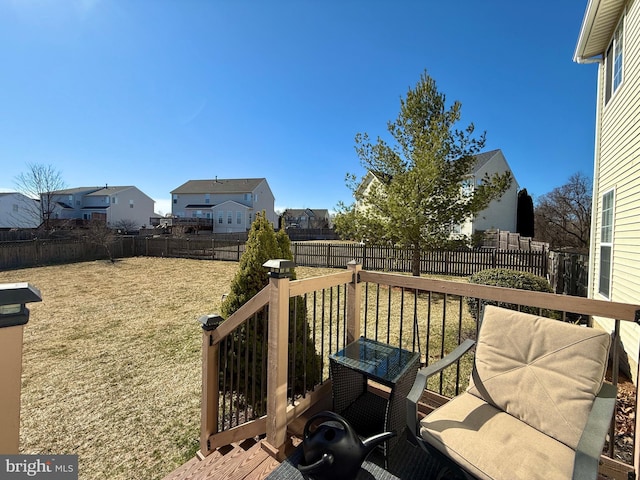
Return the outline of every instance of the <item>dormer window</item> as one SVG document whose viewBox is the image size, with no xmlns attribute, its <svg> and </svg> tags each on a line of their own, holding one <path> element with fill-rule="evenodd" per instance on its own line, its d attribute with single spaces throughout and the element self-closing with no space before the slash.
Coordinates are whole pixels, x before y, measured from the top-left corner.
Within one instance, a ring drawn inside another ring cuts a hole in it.
<svg viewBox="0 0 640 480">
<path fill-rule="evenodd" d="M 617 27 L 610 45 L 605 56 L 605 105 L 623 82 L 623 38 L 624 34 L 623 27 L 623 20 L 621 20 Z"/>
</svg>

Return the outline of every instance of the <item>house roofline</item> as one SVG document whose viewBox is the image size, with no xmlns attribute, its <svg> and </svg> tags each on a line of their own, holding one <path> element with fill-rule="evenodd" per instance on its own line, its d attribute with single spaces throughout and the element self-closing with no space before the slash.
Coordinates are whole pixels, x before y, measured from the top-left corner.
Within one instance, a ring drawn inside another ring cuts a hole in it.
<svg viewBox="0 0 640 480">
<path fill-rule="evenodd" d="M 618 23 L 626 5 L 626 0 L 589 0 L 582 22 L 573 58 L 574 62 L 583 64 L 590 63 L 597 63 L 601 62 L 604 54 L 610 42 L 614 31 Z"/>
</svg>

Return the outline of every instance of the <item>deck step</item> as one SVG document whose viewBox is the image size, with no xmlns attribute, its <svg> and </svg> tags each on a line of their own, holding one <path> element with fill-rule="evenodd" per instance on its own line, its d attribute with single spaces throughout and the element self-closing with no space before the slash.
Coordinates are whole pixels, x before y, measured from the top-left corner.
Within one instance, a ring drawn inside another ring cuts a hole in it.
<svg viewBox="0 0 640 480">
<path fill-rule="evenodd" d="M 185 480 L 218 479 L 223 478 L 227 480 L 261 480 L 265 478 L 280 464 L 261 447 L 261 441 L 246 440 L 242 443 L 221 447 L 202 460 L 196 457 L 190 460 L 166 476 L 163 480 Z"/>
</svg>

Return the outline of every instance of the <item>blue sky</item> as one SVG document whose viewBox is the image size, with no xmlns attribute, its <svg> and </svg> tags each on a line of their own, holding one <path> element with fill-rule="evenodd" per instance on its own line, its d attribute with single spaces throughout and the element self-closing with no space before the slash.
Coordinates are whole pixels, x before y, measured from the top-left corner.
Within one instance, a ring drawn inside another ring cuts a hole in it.
<svg viewBox="0 0 640 480">
<path fill-rule="evenodd" d="M 436 2 L 431 0 L 270 0 L 1 0 L 0 5 L 0 189 L 13 189 L 15 177 L 27 169 L 27 163 L 51 164 L 60 170 L 67 186 L 135 185 L 157 201 L 155 211 L 170 212 L 170 191 L 190 179 L 266 177 L 276 198 L 276 208 L 334 208 L 339 201 L 352 201 L 344 180 L 346 173 L 364 174 L 353 147 L 356 132 L 387 136 L 386 124 L 397 117 L 400 100 L 426 70 L 449 100 L 462 102 L 462 127 L 471 122 L 487 135 L 486 150 L 502 148 L 519 184 L 535 197 L 563 184 L 578 170 L 592 177 L 597 66 L 571 62 L 587 0 L 542 0 L 535 2 L 501 0 Z"/>
</svg>

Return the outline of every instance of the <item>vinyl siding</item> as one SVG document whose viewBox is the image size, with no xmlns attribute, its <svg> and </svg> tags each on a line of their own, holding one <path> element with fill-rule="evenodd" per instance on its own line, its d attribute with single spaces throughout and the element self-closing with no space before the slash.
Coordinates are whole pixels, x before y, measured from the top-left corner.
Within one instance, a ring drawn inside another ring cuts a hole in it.
<svg viewBox="0 0 640 480">
<path fill-rule="evenodd" d="M 512 172 L 512 183 L 510 187 L 503 195 L 500 199 L 492 201 L 487 208 L 476 215 L 473 222 L 473 231 L 482 231 L 490 229 L 499 229 L 514 232 L 516 231 L 517 201 L 518 184 Z M 475 172 L 476 179 L 481 179 L 486 174 L 492 175 L 498 173 L 502 174 L 507 171 L 511 171 L 504 156 L 501 152 L 497 152 L 488 162 Z"/>
<path fill-rule="evenodd" d="M 623 82 L 607 104 L 603 105 L 604 64 L 600 65 L 598 78 L 599 84 L 600 120 L 600 153 L 595 167 L 594 217 L 595 226 L 591 252 L 592 274 L 590 297 L 601 298 L 598 291 L 600 252 L 600 231 L 602 212 L 602 194 L 614 188 L 614 204 L 611 301 L 640 304 L 640 291 L 637 287 L 640 281 L 640 2 L 631 2 L 624 21 L 623 66 Z M 630 360 L 632 373 L 635 373 L 640 347 L 640 327 L 624 321 L 621 330 L 621 338 Z M 607 330 L 613 329 L 612 323 L 596 319 Z"/>
</svg>

